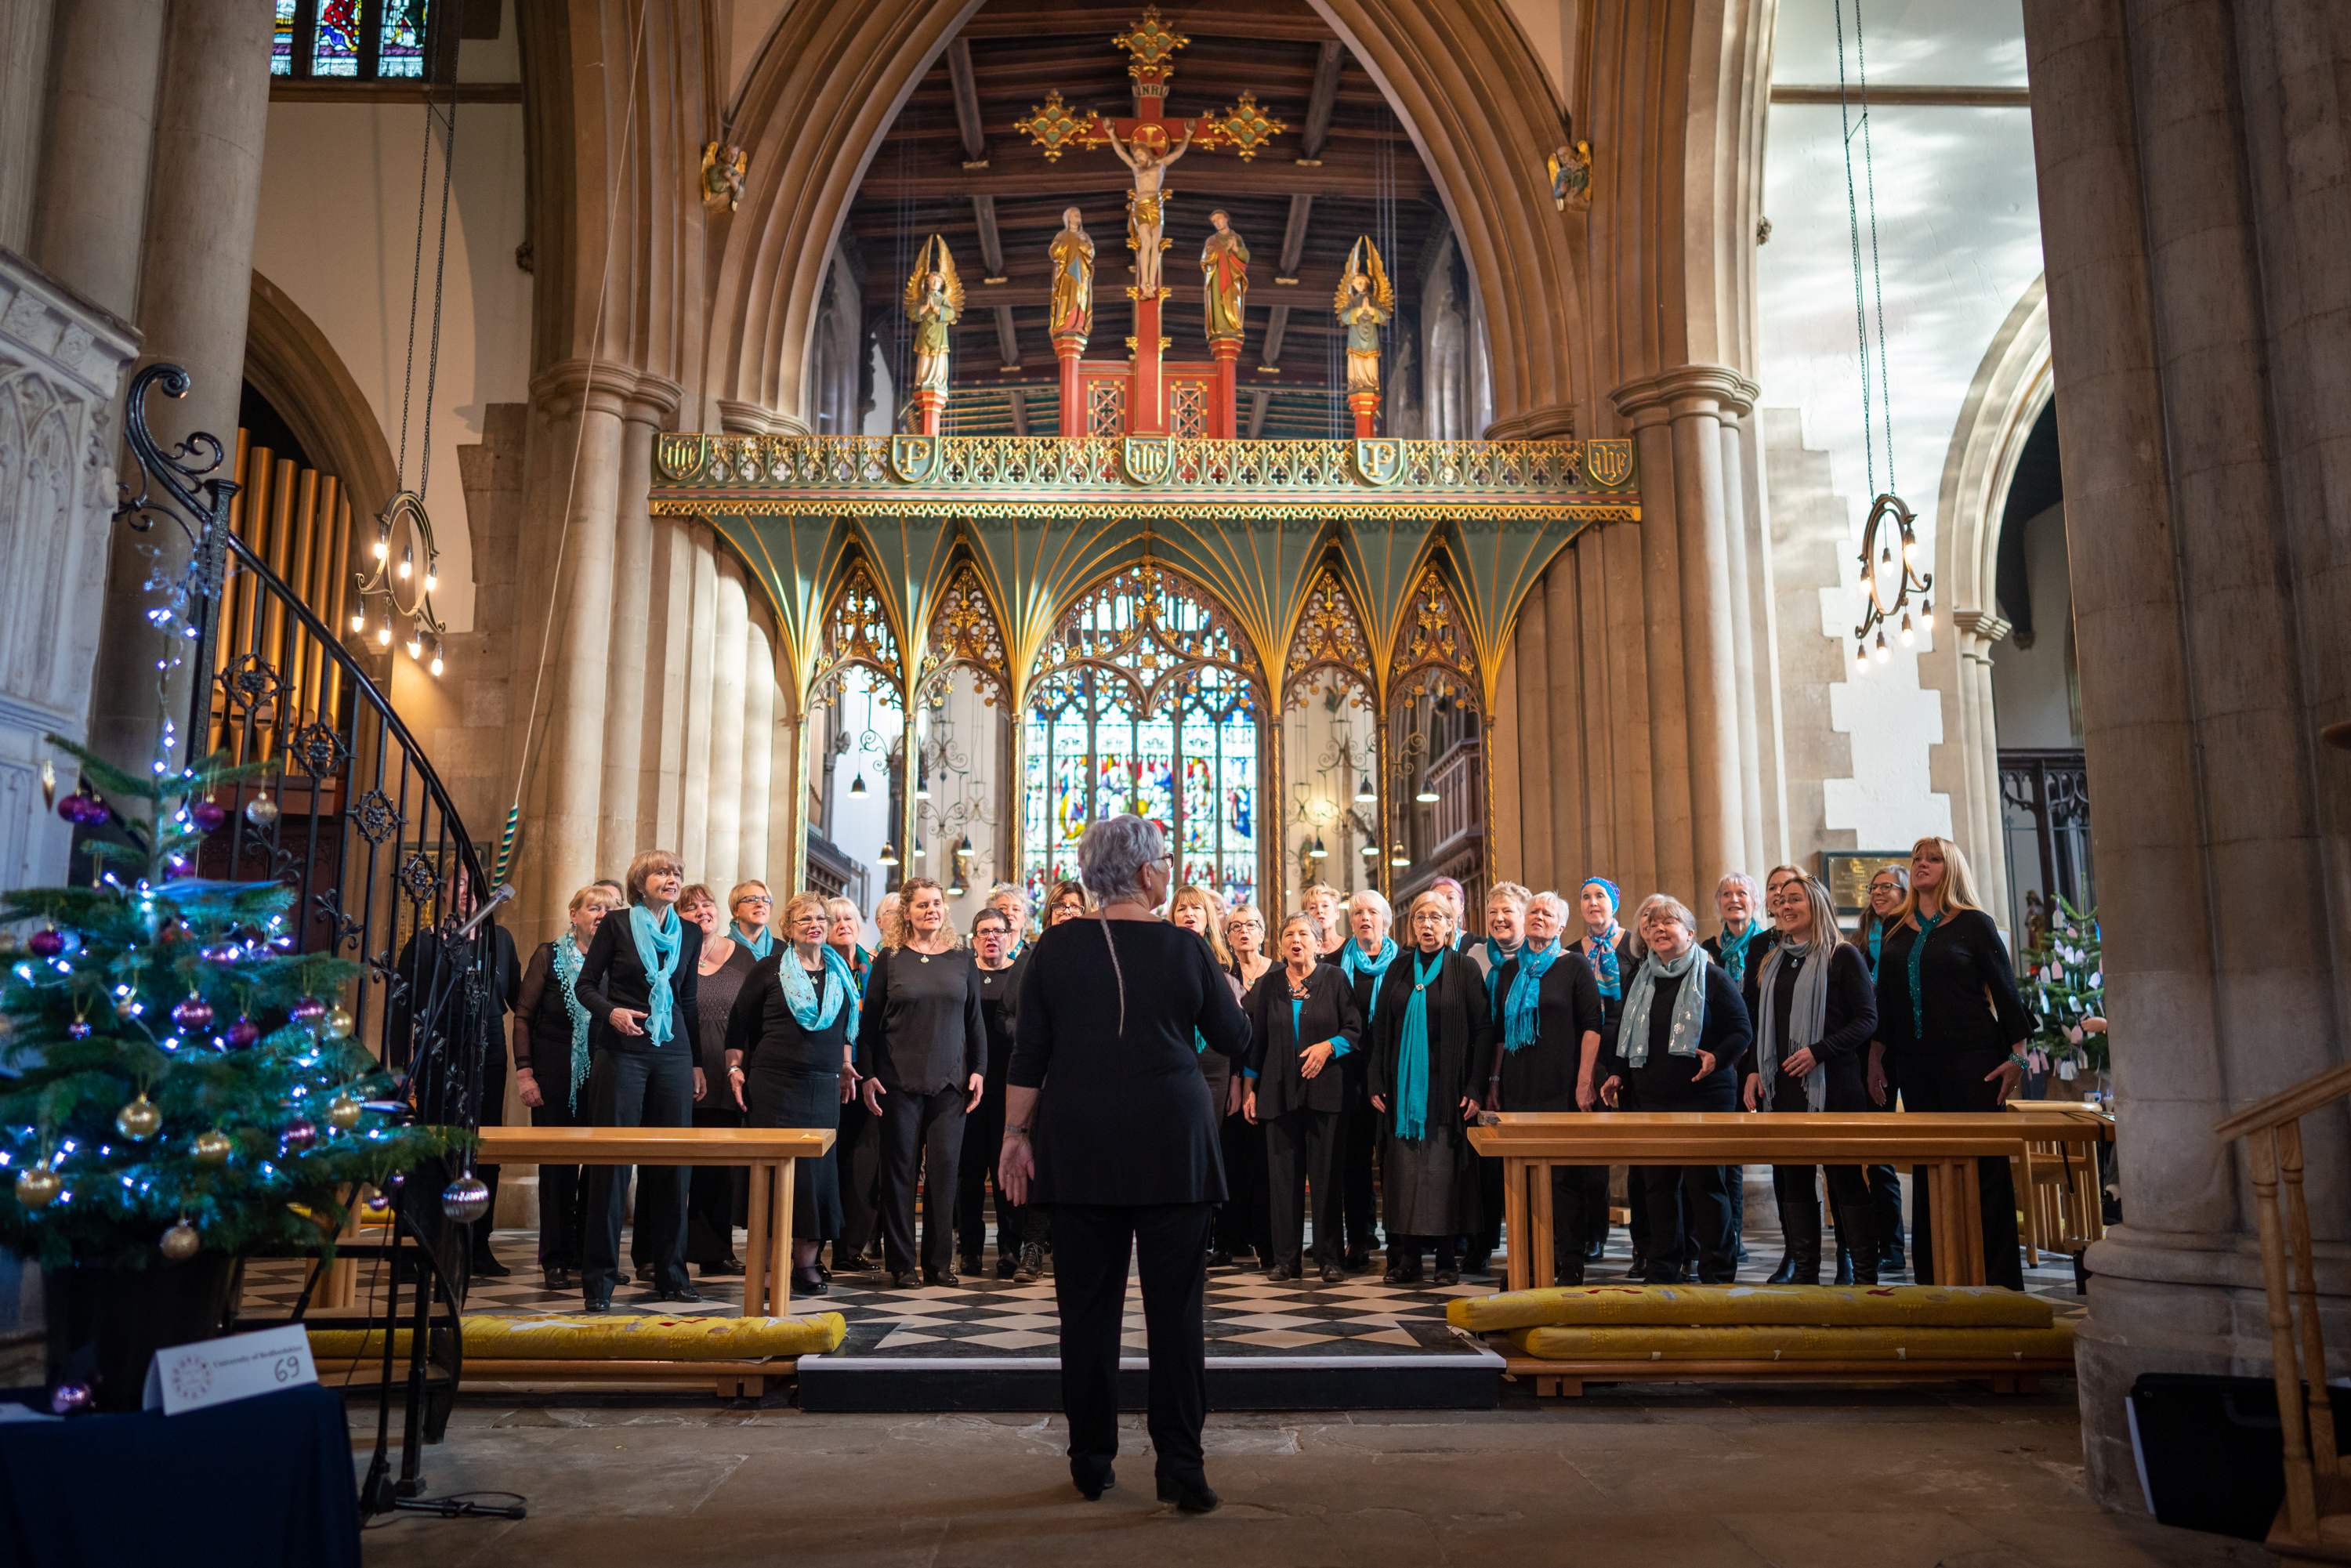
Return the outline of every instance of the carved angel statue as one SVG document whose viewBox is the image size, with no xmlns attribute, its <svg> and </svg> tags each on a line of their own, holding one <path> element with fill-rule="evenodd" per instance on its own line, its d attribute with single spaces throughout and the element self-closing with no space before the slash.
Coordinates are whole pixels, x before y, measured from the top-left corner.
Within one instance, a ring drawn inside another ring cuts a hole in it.
<svg viewBox="0 0 2351 1568">
<path fill-rule="evenodd" d="M 915 389 L 944 392 L 947 389 L 951 328 L 959 319 L 965 304 L 965 291 L 943 237 L 935 234 L 925 243 L 904 290 L 906 313 L 914 323 Z"/>
<path fill-rule="evenodd" d="M 1145 299 L 1158 294 L 1162 287 L 1160 254 L 1168 245 L 1163 238 L 1164 175 L 1165 169 L 1187 152 L 1195 133 L 1195 122 L 1186 120 L 1182 143 L 1162 156 L 1138 136 L 1131 144 L 1119 141 L 1114 122 L 1102 121 L 1114 154 L 1133 171 L 1136 189 L 1129 195 L 1129 246 L 1136 253 L 1137 296 Z"/>
<path fill-rule="evenodd" d="M 1093 240 L 1083 230 L 1080 210 L 1074 206 L 1064 210 L 1064 228 L 1053 238 L 1050 252 L 1054 269 L 1050 296 L 1049 334 L 1052 336 L 1083 336 L 1091 331 L 1092 321 L 1092 288 L 1096 250 Z"/>
<path fill-rule="evenodd" d="M 1588 211 L 1591 204 L 1592 155 L 1589 141 L 1573 139 L 1571 124 L 1570 141 L 1560 145 L 1547 162 L 1555 204 L 1559 210 Z"/>
<path fill-rule="evenodd" d="M 736 210 L 744 188 L 747 168 L 747 153 L 740 147 L 725 145 L 714 141 L 706 145 L 703 156 L 700 177 L 703 199 L 706 207 L 714 212 L 722 207 L 731 212 Z"/>
<path fill-rule="evenodd" d="M 1395 313 L 1395 294 L 1375 246 L 1368 235 L 1360 237 L 1350 250 L 1334 299 L 1334 311 L 1339 320 L 1347 327 L 1348 392 L 1379 392 L 1380 329 Z"/>
<path fill-rule="evenodd" d="M 1228 214 L 1219 209 L 1210 214 L 1213 229 L 1204 245 L 1201 257 L 1207 335 L 1209 340 L 1238 340 L 1243 337 L 1249 250 L 1244 240 L 1231 229 Z"/>
</svg>

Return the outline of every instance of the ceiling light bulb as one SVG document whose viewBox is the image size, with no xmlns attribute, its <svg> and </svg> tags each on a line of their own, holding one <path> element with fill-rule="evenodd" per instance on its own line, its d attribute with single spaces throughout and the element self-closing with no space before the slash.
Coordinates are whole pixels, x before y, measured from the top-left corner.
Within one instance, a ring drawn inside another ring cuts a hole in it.
<svg viewBox="0 0 2351 1568">
<path fill-rule="evenodd" d="M 1858 672 L 1866 673 L 1868 666 L 1868 658 L 1866 646 L 1857 644 L 1855 653 L 1855 667 Z"/>
<path fill-rule="evenodd" d="M 398 568 L 398 576 L 404 580 L 411 577 L 412 568 L 412 562 L 404 559 Z"/>
<path fill-rule="evenodd" d="M 437 590 L 437 577 L 435 573 L 428 570 L 424 578 L 424 589 L 429 593 Z"/>
<path fill-rule="evenodd" d="M 363 612 L 354 612 L 351 618 L 351 631 L 356 633 L 363 633 L 366 626 L 366 619 Z"/>
<path fill-rule="evenodd" d="M 373 545 L 373 554 L 375 559 L 380 561 L 386 559 L 388 556 L 388 542 L 384 539 L 380 538 Z"/>
<path fill-rule="evenodd" d="M 1902 645 L 1908 647 L 1914 644 L 1915 637 L 1910 616 L 1906 612 L 1903 621 L 1899 635 Z"/>
<path fill-rule="evenodd" d="M 1931 601 L 1926 601 L 1922 602 L 1919 620 L 1921 630 L 1930 634 L 1933 631 L 1934 620 Z"/>
<path fill-rule="evenodd" d="M 378 640 L 381 646 L 389 647 L 392 640 L 392 631 L 388 622 L 379 628 Z"/>
<path fill-rule="evenodd" d="M 1877 660 L 1881 664 L 1890 660 L 1890 653 L 1886 643 L 1882 632 L 1876 637 L 1875 652 Z"/>
<path fill-rule="evenodd" d="M 444 664 L 442 656 L 436 652 L 432 659 L 429 666 L 431 674 L 436 678 L 441 676 L 444 673 Z"/>
</svg>

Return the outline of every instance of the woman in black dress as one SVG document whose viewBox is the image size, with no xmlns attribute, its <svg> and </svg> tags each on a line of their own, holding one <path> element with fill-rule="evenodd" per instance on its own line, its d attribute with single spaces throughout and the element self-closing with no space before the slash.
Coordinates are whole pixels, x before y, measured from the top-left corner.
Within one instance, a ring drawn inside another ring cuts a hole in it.
<svg viewBox="0 0 2351 1568">
<path fill-rule="evenodd" d="M 1311 1192 L 1315 1260 L 1324 1283 L 1345 1282 L 1340 1240 L 1342 1197 L 1336 1164 L 1345 1082 L 1336 1060 L 1354 1050 L 1363 1034 L 1362 1018 L 1345 973 L 1336 965 L 1321 962 L 1326 936 L 1315 917 L 1301 912 L 1287 917 L 1279 935 L 1283 967 L 1267 971 L 1241 1004 L 1251 1024 L 1251 1043 L 1246 1067 L 1244 1113 L 1251 1122 L 1265 1128 L 1273 1256 L 1266 1278 L 1274 1282 L 1300 1280 L 1306 1199 Z"/>
<path fill-rule="evenodd" d="M 697 977 L 702 931 L 679 916 L 675 904 L 684 886 L 682 861 L 667 851 L 650 851 L 634 857 L 627 876 L 630 908 L 601 922 L 585 959 L 575 990 L 590 1015 L 592 1125 L 682 1127 L 689 1125 L 696 1091 L 699 1020 Z M 636 1224 L 655 1299 L 700 1301 L 687 1277 L 684 1255 L 686 1188 L 678 1167 L 637 1167 Z M 618 1260 L 626 1192 L 613 1166 L 587 1167 L 585 1257 L 581 1281 L 587 1312 L 605 1312 L 620 1276 Z"/>
<path fill-rule="evenodd" d="M 788 901 L 780 924 L 789 940 L 758 963 L 734 999 L 726 1025 L 724 1052 L 731 1099 L 747 1113 L 747 1126 L 834 1129 L 857 1082 L 850 1053 L 859 1017 L 858 989 L 847 961 L 827 943 L 829 918 L 823 895 L 803 892 Z M 816 1263 L 821 1244 L 839 1236 L 842 1218 L 835 1148 L 795 1160 L 792 1226 L 793 1291 L 812 1296 L 826 1293 L 829 1281 Z"/>
<path fill-rule="evenodd" d="M 1819 882 L 1801 873 L 1792 879 L 1775 880 L 1768 897 L 1778 936 L 1752 971 L 1744 993 L 1755 1032 L 1755 1051 L 1742 1094 L 1746 1110 L 1778 1113 L 1866 1111 L 1863 1062 L 1876 1025 L 1875 994 L 1861 949 L 1842 940 L 1829 894 Z M 1822 1220 L 1813 1166 L 1774 1166 L 1772 1182 L 1790 1260 L 1780 1283 L 1816 1284 L 1823 1254 Z M 1866 1179 L 1859 1166 L 1827 1166 L 1826 1180 L 1841 1245 L 1848 1250 L 1855 1277 L 1838 1282 L 1876 1284 L 1877 1255 Z"/>
<path fill-rule="evenodd" d="M 1852 940 L 1864 951 L 1874 983 L 1879 969 L 1883 942 L 1893 923 L 1898 919 L 1908 893 L 1908 864 L 1893 863 L 1878 867 L 1870 876 L 1866 904 Z M 1897 1172 L 1891 1164 L 1867 1166 L 1875 1233 L 1879 1249 L 1878 1270 L 1881 1278 L 1905 1269 L 1905 1234 Z M 1887 1108 L 1890 1093 L 1899 1087 L 1891 1082 L 1885 1058 L 1882 1036 L 1871 1042 L 1864 1075 L 1872 1110 Z M 1849 1268 L 1846 1250 L 1841 1238 L 1838 1279 L 1843 1283 Z"/>
<path fill-rule="evenodd" d="M 620 898 L 602 884 L 592 884 L 575 893 L 569 905 L 569 929 L 556 941 L 540 945 L 526 967 L 514 1012 L 513 1051 L 517 1089 L 536 1126 L 589 1125 L 592 1106 L 588 1090 L 590 1019 L 575 988 L 588 949 L 604 915 L 620 906 Z M 580 1166 L 542 1166 L 538 1167 L 540 1199 L 539 1258 L 547 1290 L 573 1289 L 581 1261 L 584 1214 L 580 1201 Z"/>
<path fill-rule="evenodd" d="M 1662 893 L 1645 900 L 1635 923 L 1641 963 L 1625 982 L 1624 1009 L 1600 1092 L 1607 1107 L 1629 1111 L 1729 1111 L 1736 1108 L 1740 1070 L 1752 1039 L 1748 1013 L 1739 991 L 1696 942 L 1695 918 L 1686 905 Z M 1699 1284 L 1729 1284 L 1736 1278 L 1729 1199 L 1721 1166 L 1638 1166 L 1647 1215 L 1646 1280 L 1656 1284 L 1681 1283 L 1686 1236 L 1696 1233 Z"/>
<path fill-rule="evenodd" d="M 953 1222 L 965 1119 L 984 1093 L 987 1042 L 976 964 L 946 926 L 944 887 L 934 879 L 918 877 L 902 884 L 904 941 L 877 956 L 866 987 L 857 1052 L 865 1106 L 880 1122 L 883 1260 L 898 1289 L 914 1283 L 919 1256 L 923 1284 L 945 1287 L 956 1285 Z M 917 1252 L 914 1206 L 918 1184 L 924 1195 L 921 1249 Z"/>
<path fill-rule="evenodd" d="M 1203 1312 L 1209 1216 L 1226 1193 L 1214 1115 L 1196 1061 L 1199 1046 L 1233 1059 L 1247 1049 L 1249 1026 L 1204 943 L 1158 918 L 1174 864 L 1156 826 L 1131 814 L 1094 823 L 1079 843 L 1080 873 L 1099 904 L 1099 918 L 1050 926 L 1036 945 L 1024 979 L 999 1171 L 1012 1200 L 1051 1206 L 1071 1476 L 1089 1500 L 1114 1483 L 1121 1326 L 1131 1256 L 1139 1272 L 1149 1356 L 1147 1427 L 1156 1458 L 1158 1497 L 1186 1511 L 1207 1512 L 1219 1501 L 1206 1479 L 1201 1437 L 1207 1406 Z"/>
<path fill-rule="evenodd" d="M 1264 1129 L 1251 1123 L 1246 1113 L 1246 1079 L 1235 1074 L 1243 1092 L 1230 1102 L 1219 1120 L 1219 1138 L 1229 1195 L 1217 1207 L 1209 1266 L 1223 1267 L 1252 1260 L 1259 1269 L 1271 1265 L 1271 1221 Z M 1276 965 L 1267 952 L 1268 934 L 1263 912 L 1252 903 L 1233 907 L 1223 925 L 1230 961 L 1226 973 L 1242 998 Z"/>
<path fill-rule="evenodd" d="M 743 1126 L 743 1108 L 730 1088 L 723 1058 L 730 1011 L 759 957 L 737 925 L 722 925 L 716 901 L 710 888 L 697 883 L 687 887 L 679 898 L 679 915 L 704 932 L 697 974 L 699 1028 L 697 1092 L 692 1121 L 696 1127 Z M 698 1165 L 689 1171 L 686 1259 L 706 1277 L 742 1274 L 745 1267 L 734 1249 L 734 1227 L 747 1215 L 747 1168 Z"/>
<path fill-rule="evenodd" d="M 1413 944 L 1390 967 L 1379 988 L 1372 1023 L 1372 1104 L 1384 1118 L 1381 1167 L 1389 1268 L 1384 1279 L 1394 1285 L 1420 1281 L 1423 1249 L 1434 1242 L 1435 1284 L 1458 1284 L 1458 1240 L 1479 1226 L 1477 1178 L 1464 1123 L 1479 1108 L 1473 1089 L 1491 1054 L 1484 981 L 1474 963 L 1449 945 L 1454 912 L 1443 894 L 1431 889 L 1414 898 L 1409 923 Z"/>
<path fill-rule="evenodd" d="M 1598 986 L 1582 953 L 1560 941 L 1567 906 L 1556 892 L 1535 894 L 1526 907 L 1524 945 L 1494 973 L 1491 1026 L 1497 1039 L 1487 1084 L 1487 1109 L 1497 1112 L 1574 1112 L 1598 1109 L 1596 1071 L 1601 1044 L 1603 1015 Z M 1554 1262 L 1558 1284 L 1582 1284 L 1590 1227 L 1606 1225 L 1608 1171 L 1605 1166 L 1553 1167 Z"/>
<path fill-rule="evenodd" d="M 959 1170 L 956 1223 L 963 1271 L 977 1276 L 984 1263 L 987 1189 L 995 1185 L 998 1247 L 997 1277 L 1029 1284 L 1042 1276 L 1042 1214 L 1030 1214 L 1004 1197 L 996 1161 L 1002 1134 L 1007 1078 L 1017 1026 L 1017 990 L 1025 970 L 1026 952 L 1013 956 L 1018 923 L 993 897 L 973 920 L 972 943 L 987 1043 L 983 1095 L 967 1118 Z"/>
<path fill-rule="evenodd" d="M 2022 1046 L 2036 1027 L 2018 994 L 2009 956 L 1997 927 L 1979 905 L 1967 862 L 1956 843 L 1930 835 L 1913 846 L 1908 900 L 1881 949 L 1876 978 L 1878 1035 L 1893 1064 L 1906 1112 L 1988 1112 L 2001 1109 L 2023 1078 Z M 1987 1281 L 2012 1289 L 2022 1289 L 2015 1197 L 2008 1160 L 1978 1161 Z M 1923 1178 L 1914 1184 L 1911 1248 L 1914 1279 L 1934 1283 L 1927 1185 Z"/>
</svg>

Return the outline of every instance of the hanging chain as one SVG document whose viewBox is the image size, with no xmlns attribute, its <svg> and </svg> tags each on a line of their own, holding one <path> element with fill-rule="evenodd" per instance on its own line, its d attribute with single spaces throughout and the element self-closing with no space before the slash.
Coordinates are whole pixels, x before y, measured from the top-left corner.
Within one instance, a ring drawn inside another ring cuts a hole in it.
<svg viewBox="0 0 2351 1568">
<path fill-rule="evenodd" d="M 1876 434 L 1873 425 L 1873 396 L 1884 425 L 1887 471 L 1886 493 L 1896 490 L 1890 389 L 1886 357 L 1864 44 L 1860 0 L 1855 0 L 1854 57 L 1855 81 L 1848 84 L 1842 0 L 1833 0 L 1838 52 L 1842 140 L 1847 186 L 1850 242 L 1855 287 L 1857 351 L 1861 375 L 1865 475 L 1871 495 L 1880 494 L 1876 478 Z M 1862 209 L 1865 193 L 1868 212 L 1869 257 L 1865 280 L 1862 251 Z M 1870 357 L 1870 317 L 1874 303 L 1877 352 L 1874 392 Z M 1862 142 L 1862 184 L 1856 188 L 1853 143 L 1857 132 Z"/>
</svg>

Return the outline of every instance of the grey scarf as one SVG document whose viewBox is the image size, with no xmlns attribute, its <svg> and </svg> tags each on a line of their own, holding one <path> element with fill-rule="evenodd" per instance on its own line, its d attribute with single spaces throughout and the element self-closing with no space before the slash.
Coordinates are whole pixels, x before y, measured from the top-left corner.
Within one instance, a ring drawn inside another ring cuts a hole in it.
<svg viewBox="0 0 2351 1568">
<path fill-rule="evenodd" d="M 1824 1032 L 1828 983 L 1835 948 L 1832 945 L 1796 974 L 1790 1009 L 1786 1043 L 1776 1036 L 1774 994 L 1777 972 L 1783 960 L 1804 963 L 1818 944 L 1782 944 L 1769 952 L 1759 975 L 1756 1036 L 1762 1104 L 1769 1109 L 1782 1057 L 1802 1047 L 1815 1049 L 1814 1063 L 1802 1081 L 1808 1111 L 1822 1112 L 1825 1100 L 1825 1066 L 1817 1050 Z"/>
<path fill-rule="evenodd" d="M 1660 977 L 1682 978 L 1682 984 L 1673 1000 L 1667 1047 L 1668 1056 L 1697 1057 L 1704 1027 L 1708 955 L 1695 940 L 1679 958 L 1667 964 L 1650 952 L 1625 989 L 1624 1011 L 1619 1028 L 1620 1056 L 1632 1069 L 1645 1067 L 1649 1056 L 1651 1014 L 1656 983 Z"/>
</svg>

